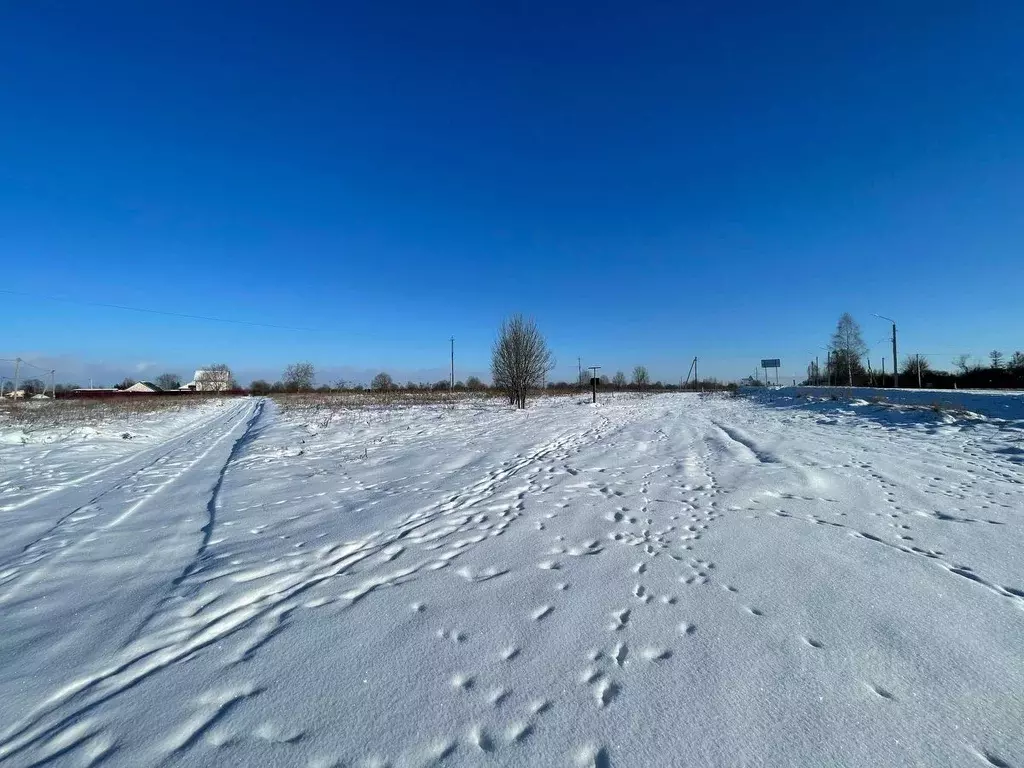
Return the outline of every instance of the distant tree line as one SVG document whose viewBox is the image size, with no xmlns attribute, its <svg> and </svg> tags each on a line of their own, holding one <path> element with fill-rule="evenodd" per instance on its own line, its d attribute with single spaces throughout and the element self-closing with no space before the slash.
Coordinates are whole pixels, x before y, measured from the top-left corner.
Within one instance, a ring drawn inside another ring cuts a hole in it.
<svg viewBox="0 0 1024 768">
<path fill-rule="evenodd" d="M 899 387 L 997 389 L 1024 388 L 1024 351 L 1016 351 L 1007 358 L 1001 350 L 992 350 L 986 360 L 978 360 L 965 353 L 953 357 L 953 370 L 938 369 L 927 355 L 915 353 L 904 355 L 899 363 Z M 824 366 L 817 361 L 810 361 L 804 385 L 866 386 L 891 387 L 896 383 L 891 361 L 885 372 L 873 365 L 860 326 L 849 313 L 844 313 L 840 318 L 830 340 Z"/>
</svg>

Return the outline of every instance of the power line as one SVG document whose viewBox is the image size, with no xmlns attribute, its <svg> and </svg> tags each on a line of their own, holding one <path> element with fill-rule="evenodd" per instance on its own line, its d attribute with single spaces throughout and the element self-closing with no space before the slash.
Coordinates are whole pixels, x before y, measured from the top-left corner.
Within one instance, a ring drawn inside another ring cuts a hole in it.
<svg viewBox="0 0 1024 768">
<path fill-rule="evenodd" d="M 181 318 L 246 326 L 305 332 L 317 332 L 317 329 L 279 325 L 232 319 L 173 312 L 167 311 L 67 298 L 0 289 L 0 293 L 10 295 L 85 306 L 98 307 Z"/>
</svg>

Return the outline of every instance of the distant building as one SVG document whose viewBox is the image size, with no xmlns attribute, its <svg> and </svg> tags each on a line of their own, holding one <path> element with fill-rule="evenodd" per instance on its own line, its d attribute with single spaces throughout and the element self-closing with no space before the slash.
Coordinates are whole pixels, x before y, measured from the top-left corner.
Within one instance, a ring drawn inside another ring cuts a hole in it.
<svg viewBox="0 0 1024 768">
<path fill-rule="evenodd" d="M 230 370 L 196 370 L 194 376 L 193 380 L 182 386 L 181 390 L 200 392 L 217 392 L 230 390 L 232 378 Z"/>
<path fill-rule="evenodd" d="M 8 399 L 23 399 L 26 397 L 26 393 L 24 389 L 20 389 L 18 390 L 14 390 L 4 393 L 3 396 Z"/>
<path fill-rule="evenodd" d="M 121 391 L 130 393 L 145 394 L 158 394 L 163 390 L 155 384 L 147 381 L 140 381 Z"/>
</svg>

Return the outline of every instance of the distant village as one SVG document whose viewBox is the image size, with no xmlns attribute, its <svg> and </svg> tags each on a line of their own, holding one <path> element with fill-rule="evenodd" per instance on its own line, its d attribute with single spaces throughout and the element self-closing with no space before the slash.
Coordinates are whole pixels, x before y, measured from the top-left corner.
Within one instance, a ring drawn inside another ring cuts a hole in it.
<svg viewBox="0 0 1024 768">
<path fill-rule="evenodd" d="M 196 370 L 191 381 L 177 386 L 161 386 L 156 382 L 145 380 L 132 382 L 124 381 L 121 386 L 107 387 L 77 387 L 59 391 L 51 384 L 49 388 L 44 383 L 41 390 L 27 382 L 22 386 L 6 391 L 2 390 L 4 382 L 0 382 L 0 396 L 12 400 L 49 400 L 55 397 L 66 398 L 78 398 L 103 397 L 121 395 L 172 395 L 194 393 L 212 393 L 232 391 L 234 382 L 230 370 L 224 367 L 212 370 Z"/>
</svg>

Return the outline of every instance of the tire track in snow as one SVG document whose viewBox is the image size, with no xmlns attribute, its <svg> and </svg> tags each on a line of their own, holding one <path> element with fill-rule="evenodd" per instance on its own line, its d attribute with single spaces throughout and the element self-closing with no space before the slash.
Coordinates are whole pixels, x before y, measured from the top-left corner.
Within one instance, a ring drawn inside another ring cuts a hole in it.
<svg viewBox="0 0 1024 768">
<path fill-rule="evenodd" d="M 217 480 L 211 492 L 206 506 L 207 520 L 201 529 L 201 541 L 194 556 L 177 577 L 171 582 L 168 592 L 180 585 L 199 567 L 209 545 L 217 519 L 217 504 L 228 468 L 234 463 L 241 451 L 253 438 L 253 431 L 262 416 L 266 401 L 261 399 L 257 403 L 241 434 L 236 440 L 218 473 Z M 125 645 L 129 644 L 139 637 L 153 619 L 158 614 L 168 598 L 168 593 L 158 603 L 156 607 L 139 625 L 127 639 Z"/>
<path fill-rule="evenodd" d="M 316 586 L 346 573 L 437 519 L 455 513 L 464 513 L 495 494 L 505 482 L 539 460 L 573 450 L 610 423 L 603 415 L 599 424 L 581 432 L 573 432 L 547 444 L 449 498 L 405 519 L 396 531 L 327 547 L 305 554 L 306 562 L 300 567 L 256 580 L 254 587 L 224 602 L 218 601 L 200 607 L 193 615 L 179 618 L 169 626 L 148 630 L 157 612 L 148 617 L 142 629 L 109 662 L 62 687 L 0 735 L 0 762 L 34 747 L 44 748 L 94 709 L 168 667 L 267 619 L 278 626 L 281 618 L 298 605 L 298 598 Z M 351 606 L 378 587 L 391 585 L 411 578 L 428 563 L 424 561 L 383 576 L 374 576 L 346 594 Z M 250 654 L 274 632 L 264 632 L 261 639 L 247 649 Z M 178 585 L 197 573 L 195 565 Z"/>
<path fill-rule="evenodd" d="M 44 575 L 55 560 L 73 554 L 84 544 L 93 541 L 98 535 L 119 525 L 202 462 L 230 432 L 230 430 L 217 437 L 201 454 L 172 474 L 111 520 L 85 530 L 74 543 L 55 549 L 49 548 L 38 554 L 35 549 L 76 514 L 95 506 L 105 498 L 132 485 L 133 481 L 159 467 L 172 455 L 185 452 L 203 436 L 216 431 L 218 425 L 233 422 L 246 406 L 243 404 L 218 417 L 214 425 L 208 423 L 172 440 L 173 445 L 144 458 L 141 466 L 69 513 L 61 517 L 48 533 L 25 546 L 16 561 L 4 564 L 2 572 L 11 575 L 5 582 L 10 588 L 0 596 L 0 605 L 7 603 Z"/>
</svg>

